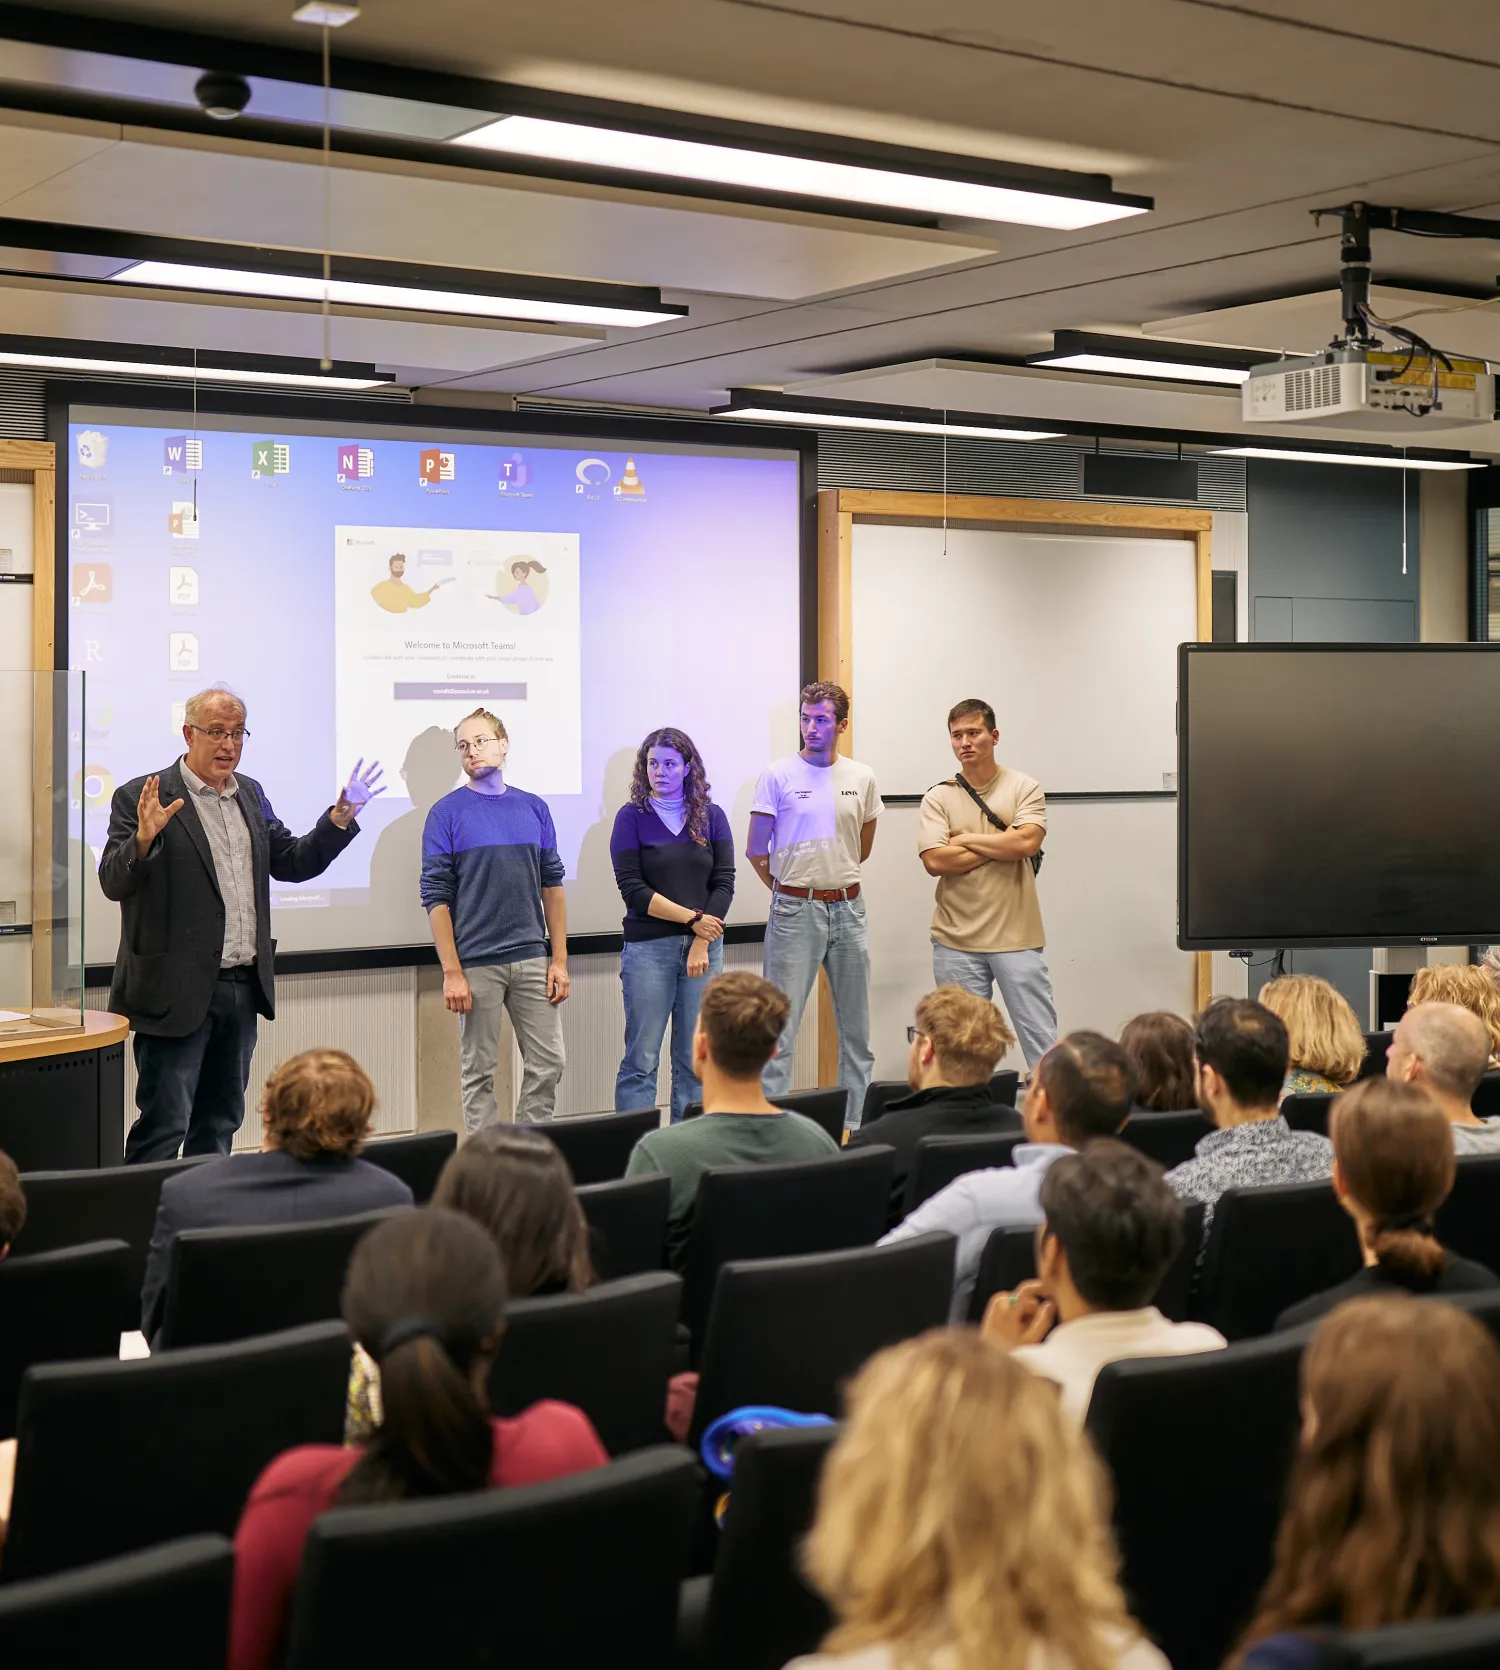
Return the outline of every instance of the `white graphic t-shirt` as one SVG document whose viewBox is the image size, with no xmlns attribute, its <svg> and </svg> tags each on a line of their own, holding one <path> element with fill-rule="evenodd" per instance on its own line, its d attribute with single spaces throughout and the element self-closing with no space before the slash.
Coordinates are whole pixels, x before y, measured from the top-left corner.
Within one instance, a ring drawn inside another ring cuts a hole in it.
<svg viewBox="0 0 1500 1670">
<path fill-rule="evenodd" d="M 862 827 L 884 810 L 873 773 L 867 766 L 839 755 L 829 767 L 811 765 L 798 754 L 772 763 L 757 782 L 751 810 L 774 817 L 770 864 L 773 877 L 785 886 L 831 889 L 852 886 L 860 880 L 860 842 Z"/>
</svg>

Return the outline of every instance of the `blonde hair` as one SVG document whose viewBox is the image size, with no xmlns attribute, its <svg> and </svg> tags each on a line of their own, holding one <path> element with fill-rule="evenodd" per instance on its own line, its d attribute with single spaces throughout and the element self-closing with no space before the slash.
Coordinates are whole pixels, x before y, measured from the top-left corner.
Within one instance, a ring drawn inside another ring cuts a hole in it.
<svg viewBox="0 0 1500 1670">
<path fill-rule="evenodd" d="M 231 707 L 237 711 L 242 725 L 247 717 L 247 709 L 243 700 L 225 684 L 220 683 L 200 691 L 189 697 L 184 705 L 184 719 L 187 724 L 196 726 L 205 715 L 205 710 L 211 707 L 222 705 Z"/>
<path fill-rule="evenodd" d="M 1350 1003 L 1327 981 L 1317 976 L 1293 974 L 1274 979 L 1261 990 L 1258 1000 L 1281 1019 L 1288 1030 L 1290 1066 L 1317 1073 L 1341 1085 L 1355 1081 L 1366 1056 L 1365 1038 Z"/>
<path fill-rule="evenodd" d="M 1016 1040 L 994 1004 L 956 986 L 943 986 L 923 996 L 916 1005 L 915 1018 L 918 1031 L 930 1041 L 940 1067 L 962 1085 L 987 1083 L 1009 1046 Z"/>
<path fill-rule="evenodd" d="M 939 1329 L 882 1351 L 866 1364 L 847 1391 L 847 1424 L 823 1471 L 815 1520 L 803 1553 L 807 1573 L 840 1620 L 823 1645 L 832 1652 L 887 1642 L 902 1663 L 918 1664 L 942 1649 L 957 1670 L 1026 1670 L 1037 1647 L 1052 1649 L 1075 1670 L 1114 1670 L 1121 1636 L 1133 1636 L 1119 1587 L 1103 1471 L 1083 1436 L 1062 1417 L 1055 1388 L 973 1330 Z"/>
<path fill-rule="evenodd" d="M 1455 1004 L 1475 1014 L 1484 1025 L 1489 1037 L 1489 1053 L 1492 1061 L 1500 1056 L 1500 993 L 1481 968 L 1470 965 L 1435 965 L 1418 970 L 1412 981 L 1408 1002 L 1409 1008 L 1432 1002 L 1443 1002 Z"/>
<path fill-rule="evenodd" d="M 474 720 L 482 720 L 488 722 L 494 727 L 497 740 L 508 740 L 508 733 L 502 720 L 496 715 L 483 707 L 479 707 L 464 717 L 454 729 L 455 733 L 464 724 Z"/>
</svg>

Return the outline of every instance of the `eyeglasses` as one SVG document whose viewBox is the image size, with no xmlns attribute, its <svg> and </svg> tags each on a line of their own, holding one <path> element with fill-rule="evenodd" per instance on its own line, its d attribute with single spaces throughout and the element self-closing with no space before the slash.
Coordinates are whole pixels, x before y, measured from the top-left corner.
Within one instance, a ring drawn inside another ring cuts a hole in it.
<svg viewBox="0 0 1500 1670">
<path fill-rule="evenodd" d="M 251 734 L 243 726 L 230 730 L 219 727 L 205 728 L 190 724 L 190 728 L 218 743 L 227 739 L 241 744 Z"/>
<path fill-rule="evenodd" d="M 503 740 L 498 737 L 491 737 L 478 739 L 472 742 L 460 741 L 455 743 L 455 751 L 463 755 L 471 753 L 477 753 L 486 748 Z"/>
<path fill-rule="evenodd" d="M 907 1041 L 909 1045 L 914 1044 L 919 1037 L 925 1039 L 929 1036 L 924 1033 L 915 1025 L 910 1025 L 906 1030 Z"/>
</svg>

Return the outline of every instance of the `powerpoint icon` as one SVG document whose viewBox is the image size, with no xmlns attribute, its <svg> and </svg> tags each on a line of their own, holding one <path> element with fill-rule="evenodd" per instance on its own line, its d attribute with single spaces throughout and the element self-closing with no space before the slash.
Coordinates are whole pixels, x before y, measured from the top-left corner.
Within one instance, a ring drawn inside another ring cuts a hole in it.
<svg viewBox="0 0 1500 1670">
<path fill-rule="evenodd" d="M 419 477 L 422 484 L 433 485 L 443 482 L 452 482 L 455 478 L 455 454 L 451 451 L 436 449 L 424 449 L 419 456 Z"/>
</svg>

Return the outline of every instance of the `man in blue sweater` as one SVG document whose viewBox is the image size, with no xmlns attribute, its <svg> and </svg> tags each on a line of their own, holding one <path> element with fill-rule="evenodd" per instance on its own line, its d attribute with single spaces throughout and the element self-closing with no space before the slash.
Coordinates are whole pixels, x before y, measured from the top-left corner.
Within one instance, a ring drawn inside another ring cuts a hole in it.
<svg viewBox="0 0 1500 1670">
<path fill-rule="evenodd" d="M 456 727 L 455 741 L 467 782 L 436 802 L 424 826 L 421 893 L 442 967 L 445 1007 L 460 1016 L 462 1098 L 466 1128 L 471 1134 L 497 1117 L 494 1083 L 502 1006 L 510 1014 L 525 1068 L 515 1114 L 518 1123 L 549 1120 L 565 1059 L 558 1007 L 568 996 L 564 870 L 549 809 L 543 800 L 505 783 L 503 771 L 509 740 L 502 720 L 481 707 Z"/>
</svg>

